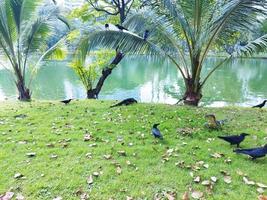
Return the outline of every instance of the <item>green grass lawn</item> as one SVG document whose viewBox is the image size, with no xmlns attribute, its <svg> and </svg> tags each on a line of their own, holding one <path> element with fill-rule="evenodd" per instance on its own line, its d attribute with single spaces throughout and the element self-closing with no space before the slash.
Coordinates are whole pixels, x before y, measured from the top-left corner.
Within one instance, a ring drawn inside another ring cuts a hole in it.
<svg viewBox="0 0 267 200">
<path fill-rule="evenodd" d="M 46 199 L 50 200 L 60 196 L 63 200 L 81 199 L 81 195 L 87 194 L 90 199 L 103 200 L 114 199 L 171 199 L 175 194 L 177 199 L 182 199 L 183 194 L 188 190 L 191 198 L 192 191 L 204 192 L 202 199 L 254 200 L 259 195 L 258 186 L 245 184 L 243 177 L 247 176 L 248 180 L 267 185 L 267 157 L 254 161 L 245 156 L 233 153 L 234 147 L 216 138 L 220 135 L 237 134 L 244 132 L 252 134 L 240 145 L 247 148 L 267 144 L 267 110 L 262 110 L 247 108 L 194 108 L 183 106 L 174 106 L 155 104 L 139 104 L 126 107 L 108 108 L 115 102 L 105 101 L 87 101 L 74 101 L 66 106 L 57 102 L 37 102 L 25 103 L 13 102 L 1 103 L 0 110 L 0 195 L 10 190 L 17 194 L 23 195 L 27 200 Z M 204 114 L 215 113 L 218 119 L 231 118 L 230 122 L 224 126 L 222 131 L 209 131 L 203 127 L 205 121 Z M 151 135 L 151 126 L 156 122 L 161 123 L 159 127 L 165 137 L 163 141 L 155 140 Z M 89 141 L 83 141 L 86 134 L 90 135 Z M 217 177 L 216 183 L 211 183 L 211 177 Z M 201 183 L 195 183 L 194 179 L 199 176 Z M 26 153 L 36 153 L 34 157 L 29 157 Z M 13 178 L 19 172 L 23 177 Z M 13 117 L 22 114 L 27 115 L 23 117 Z M 227 179 L 231 178 L 231 182 Z"/>
</svg>

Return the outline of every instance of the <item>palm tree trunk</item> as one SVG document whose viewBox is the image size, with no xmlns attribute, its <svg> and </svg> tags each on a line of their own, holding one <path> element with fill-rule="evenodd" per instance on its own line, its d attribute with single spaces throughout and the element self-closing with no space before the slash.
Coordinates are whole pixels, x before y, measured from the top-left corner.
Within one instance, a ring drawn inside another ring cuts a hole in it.
<svg viewBox="0 0 267 200">
<path fill-rule="evenodd" d="M 187 78 L 186 81 L 185 86 L 186 84 L 186 90 L 183 99 L 184 104 L 192 106 L 198 106 L 199 102 L 202 97 L 201 86 L 199 82 L 197 85 L 196 85 L 194 80 L 191 78 Z"/>
<path fill-rule="evenodd" d="M 124 54 L 119 51 L 117 51 L 116 56 L 113 60 L 111 64 L 110 65 L 111 67 L 104 68 L 102 71 L 102 75 L 98 81 L 98 82 L 95 88 L 88 90 L 87 91 L 87 98 L 90 99 L 97 99 L 100 92 L 103 86 L 105 81 L 112 72 L 112 71 L 114 68 L 114 66 L 118 65 L 123 58 L 124 56 Z"/>
<path fill-rule="evenodd" d="M 18 99 L 21 101 L 30 101 L 31 99 L 31 94 L 29 89 L 25 86 L 25 82 L 22 80 L 18 80 L 16 83 L 17 88 L 19 93 L 19 95 Z"/>
<path fill-rule="evenodd" d="M 19 95 L 18 98 L 21 101 L 30 101 L 31 99 L 31 93 L 29 89 L 29 88 L 26 87 L 25 80 L 21 72 L 18 67 L 19 66 L 15 66 L 14 68 L 17 81 L 16 82 L 16 86 L 18 90 Z"/>
</svg>

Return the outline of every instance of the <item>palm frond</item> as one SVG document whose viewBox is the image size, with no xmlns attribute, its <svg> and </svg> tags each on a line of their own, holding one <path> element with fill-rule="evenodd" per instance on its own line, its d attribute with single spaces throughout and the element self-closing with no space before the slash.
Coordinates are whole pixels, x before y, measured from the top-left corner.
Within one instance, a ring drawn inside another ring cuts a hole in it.
<svg viewBox="0 0 267 200">
<path fill-rule="evenodd" d="M 90 44 L 89 49 L 100 48 L 111 48 L 115 49 L 118 48 L 122 51 L 126 53 L 135 54 L 159 55 L 166 55 L 164 51 L 163 51 L 158 47 L 154 44 L 149 42 L 150 41 L 146 41 L 141 37 L 128 31 L 127 32 L 123 31 L 105 30 L 107 31 L 96 31 L 89 36 L 90 38 Z"/>
<path fill-rule="evenodd" d="M 267 50 L 267 34 L 264 35 L 252 41 L 248 42 L 248 44 L 244 46 L 238 45 L 235 49 L 235 55 L 242 56 L 240 55 L 250 56 L 254 55 L 254 54 L 262 52 Z"/>
</svg>

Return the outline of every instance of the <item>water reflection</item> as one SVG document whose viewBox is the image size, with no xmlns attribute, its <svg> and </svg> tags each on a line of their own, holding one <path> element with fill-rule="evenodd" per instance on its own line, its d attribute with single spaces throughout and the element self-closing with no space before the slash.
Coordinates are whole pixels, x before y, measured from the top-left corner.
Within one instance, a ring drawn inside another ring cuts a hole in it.
<svg viewBox="0 0 267 200">
<path fill-rule="evenodd" d="M 133 97 L 143 102 L 167 103 L 174 104 L 182 95 L 184 90 L 183 81 L 181 76 L 174 65 L 165 60 L 161 61 L 139 57 L 138 59 L 134 58 L 130 58 L 124 59 L 120 66 L 115 69 L 112 74 L 107 80 L 99 97 L 102 99 L 123 99 L 129 97 Z M 250 106 L 263 100 L 267 91 L 267 81 L 265 77 L 267 76 L 266 60 L 246 59 L 238 59 L 226 64 L 221 68 L 208 80 L 203 92 L 204 95 L 201 104 L 205 106 L 222 106 L 231 105 Z M 55 100 L 67 98 L 85 98 L 86 94 L 84 89 L 78 78 L 65 62 L 48 62 L 39 71 L 33 84 L 33 98 L 38 99 L 51 100 Z M 0 72 L 0 100 L 16 98 L 16 89 L 12 80 L 12 76 L 6 71 L 3 68 Z M 211 58 L 205 62 L 205 69 L 202 74 L 204 76 L 221 59 Z"/>
</svg>

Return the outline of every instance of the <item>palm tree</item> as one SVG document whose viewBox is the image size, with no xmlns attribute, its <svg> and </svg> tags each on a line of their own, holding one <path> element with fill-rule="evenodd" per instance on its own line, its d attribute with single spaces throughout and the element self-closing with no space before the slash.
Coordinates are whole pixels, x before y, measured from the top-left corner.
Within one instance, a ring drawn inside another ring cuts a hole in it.
<svg viewBox="0 0 267 200">
<path fill-rule="evenodd" d="M 94 99 L 98 98 L 98 96 L 101 90 L 105 80 L 112 71 L 117 65 L 117 64 L 111 62 L 112 58 L 114 57 L 114 53 L 108 50 L 103 50 L 93 51 L 88 54 L 89 39 L 90 38 L 86 37 L 81 39 L 77 46 L 73 59 L 71 66 L 75 73 L 77 74 L 86 90 L 88 99 Z"/>
<path fill-rule="evenodd" d="M 42 1 L 38 0 L 0 0 L 0 56 L 7 58 L 9 65 L 2 63 L 1 65 L 3 66 L 13 74 L 15 83 L 18 90 L 20 100 L 31 100 L 31 93 L 29 86 L 32 80 L 34 71 L 36 72 L 37 67 L 42 60 L 54 51 L 60 42 L 58 41 L 49 48 L 47 45 L 47 40 L 52 34 L 52 27 L 53 23 L 57 18 L 57 13 L 56 8 L 48 11 L 44 14 L 39 13 Z M 30 74 L 27 80 L 26 78 L 27 74 Z"/>
<path fill-rule="evenodd" d="M 122 31 L 115 28 L 108 30 L 97 30 L 91 37 L 91 48 L 99 47 L 114 48 L 118 46 L 124 53 L 155 55 L 168 59 L 173 62 L 182 75 L 185 86 L 185 92 L 182 99 L 185 104 L 197 106 L 202 96 L 202 89 L 209 77 L 220 67 L 235 56 L 232 54 L 216 64 L 207 74 L 203 74 L 201 70 L 205 67 L 205 61 L 210 51 L 216 47 L 217 41 L 229 37 L 229 33 L 236 31 L 252 31 L 254 26 L 259 23 L 262 16 L 266 16 L 266 11 L 267 1 L 253 0 L 156 0 L 152 0 L 151 4 L 147 9 L 137 13 L 128 18 L 124 24 L 131 31 Z M 239 48 L 237 52 L 240 53 L 251 54 L 267 46 L 267 34 L 256 40 L 248 43 L 248 44 Z M 146 30 L 150 31 L 147 39 L 142 38 Z"/>
</svg>

